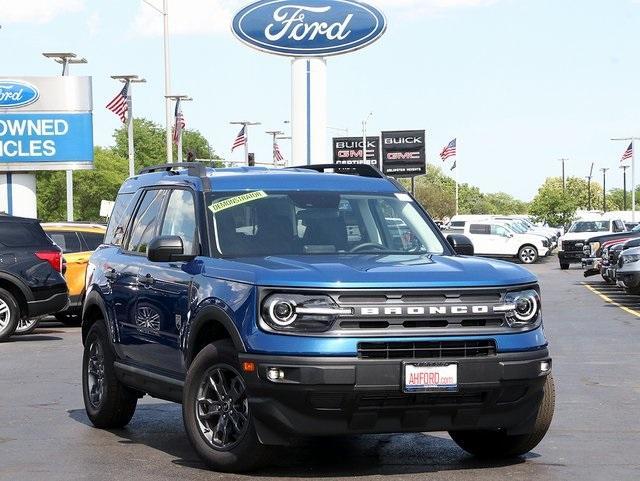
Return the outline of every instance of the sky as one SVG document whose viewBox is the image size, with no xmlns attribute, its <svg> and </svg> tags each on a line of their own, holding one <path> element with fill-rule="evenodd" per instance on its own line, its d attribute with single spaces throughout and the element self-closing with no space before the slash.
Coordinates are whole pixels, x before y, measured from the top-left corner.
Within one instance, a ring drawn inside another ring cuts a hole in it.
<svg viewBox="0 0 640 481">
<path fill-rule="evenodd" d="M 442 165 L 438 154 L 453 137 L 458 139 L 459 179 L 489 192 L 504 191 L 526 201 L 532 198 L 546 177 L 561 175 L 560 158 L 567 158 L 567 175 L 587 177 L 592 161 L 597 168 L 610 167 L 607 184 L 614 187 L 623 185 L 619 160 L 627 146 L 610 138 L 640 135 L 640 0 L 369 0 L 387 15 L 388 32 L 376 43 L 359 51 L 328 59 L 328 125 L 360 136 L 362 120 L 373 111 L 368 127 L 369 134 L 385 130 L 426 129 L 428 163 Z M 141 0 L 0 0 L 0 40 L 4 48 L 0 75 L 59 75 L 59 66 L 40 54 L 45 51 L 72 51 L 88 59 L 88 65 L 72 66 L 72 74 L 93 76 L 94 93 L 94 133 L 96 145 L 113 145 L 112 133 L 120 121 L 104 107 L 120 88 L 110 74 L 139 74 L 149 82 L 134 88 L 134 113 L 164 124 L 164 89 L 161 15 Z M 251 148 L 260 160 L 271 157 L 271 144 L 265 130 L 289 130 L 291 77 L 289 59 L 258 52 L 237 41 L 229 29 L 233 13 L 249 2 L 230 0 L 169 0 L 171 38 L 172 92 L 191 95 L 195 100 L 183 107 L 188 127 L 199 130 L 222 158 L 241 160 L 241 148 L 232 155 L 229 149 L 239 129 L 228 122 L 245 119 L 263 122 L 251 133 Z M 280 145 L 287 158 L 290 147 L 286 141 Z M 343 135 L 338 131 L 328 131 L 328 137 Z M 148 0 L 159 6 L 162 0 Z"/>
</svg>

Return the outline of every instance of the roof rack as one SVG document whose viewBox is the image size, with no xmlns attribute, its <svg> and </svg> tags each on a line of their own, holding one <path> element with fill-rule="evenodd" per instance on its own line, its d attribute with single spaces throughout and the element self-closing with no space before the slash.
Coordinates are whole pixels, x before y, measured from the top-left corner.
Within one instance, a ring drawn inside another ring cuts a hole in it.
<svg viewBox="0 0 640 481">
<path fill-rule="evenodd" d="M 333 170 L 336 173 L 350 175 L 355 175 L 363 177 L 383 179 L 387 177 L 377 168 L 368 164 L 322 164 L 318 165 L 308 165 L 293 167 L 288 167 L 287 170 L 295 170 L 300 169 L 316 171 L 320 173 L 324 173 L 329 170 Z"/>
<path fill-rule="evenodd" d="M 152 173 L 164 172 L 171 173 L 178 176 L 178 172 L 174 171 L 177 169 L 186 169 L 189 176 L 197 177 L 201 179 L 205 190 L 211 190 L 211 180 L 208 176 L 206 167 L 202 163 L 196 162 L 188 162 L 184 163 L 180 163 L 162 164 L 143 168 L 138 175 L 142 175 Z"/>
</svg>

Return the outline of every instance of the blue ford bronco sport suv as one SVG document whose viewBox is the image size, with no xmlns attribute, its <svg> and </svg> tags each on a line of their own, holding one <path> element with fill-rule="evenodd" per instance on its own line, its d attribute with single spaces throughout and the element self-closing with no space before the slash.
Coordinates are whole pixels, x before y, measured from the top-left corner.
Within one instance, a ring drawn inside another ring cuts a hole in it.
<svg viewBox="0 0 640 481">
<path fill-rule="evenodd" d="M 220 471 L 247 471 L 265 462 L 273 446 L 290 444 L 298 437 L 356 434 L 448 431 L 455 442 L 474 455 L 488 457 L 520 456 L 540 443 L 551 422 L 554 408 L 554 390 L 549 353 L 542 325 L 540 292 L 535 276 L 514 264 L 460 255 L 474 253 L 471 243 L 463 236 L 444 237 L 423 208 L 396 182 L 369 166 L 312 166 L 280 170 L 251 168 L 213 170 L 197 164 L 174 164 L 150 168 L 126 181 L 119 192 L 103 246 L 93 254 L 88 268 L 82 330 L 84 348 L 82 384 L 86 410 L 95 427 L 120 428 L 132 419 L 138 399 L 146 395 L 181 403 L 188 440 L 207 464 Z"/>
</svg>

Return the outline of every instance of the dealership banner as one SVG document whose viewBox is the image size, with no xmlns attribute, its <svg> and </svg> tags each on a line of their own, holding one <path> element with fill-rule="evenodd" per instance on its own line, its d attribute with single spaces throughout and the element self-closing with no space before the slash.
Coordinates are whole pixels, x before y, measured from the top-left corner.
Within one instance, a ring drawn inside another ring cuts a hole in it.
<svg viewBox="0 0 640 481">
<path fill-rule="evenodd" d="M 333 139 L 333 159 L 335 164 L 360 164 L 365 163 L 378 167 L 380 159 L 380 141 L 379 137 L 367 137 L 366 156 L 366 162 L 363 162 L 363 137 L 342 137 Z"/>
<path fill-rule="evenodd" d="M 414 130 L 412 131 L 394 131 L 382 132 L 382 158 L 383 170 L 385 174 L 396 177 L 412 177 L 426 174 L 426 132 L 423 130 Z"/>
<path fill-rule="evenodd" d="M 0 78 L 0 172 L 18 171 L 22 172 L 46 170 L 75 170 L 92 168 L 93 160 L 93 148 L 92 83 L 90 77 L 12 77 Z"/>
</svg>

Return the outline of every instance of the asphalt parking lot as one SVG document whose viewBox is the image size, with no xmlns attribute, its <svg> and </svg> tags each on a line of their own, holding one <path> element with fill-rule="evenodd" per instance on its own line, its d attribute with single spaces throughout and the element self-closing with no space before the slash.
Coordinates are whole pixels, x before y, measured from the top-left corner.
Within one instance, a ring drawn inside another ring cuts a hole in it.
<svg viewBox="0 0 640 481">
<path fill-rule="evenodd" d="M 90 428 L 81 399 L 80 366 L 82 351 L 79 330 L 49 323 L 32 335 L 0 345 L 0 480 L 107 480 L 294 479 L 349 479 L 455 480 L 480 479 L 500 480 L 525 479 L 548 480 L 640 480 L 640 354 L 637 346 L 640 335 L 640 299 L 623 296 L 616 289 L 603 287 L 598 278 L 589 281 L 593 289 L 586 288 L 581 270 L 560 271 L 556 259 L 552 258 L 531 268 L 541 279 L 546 330 L 551 343 L 557 391 L 556 419 L 544 442 L 525 458 L 501 463 L 480 463 L 464 453 L 443 433 L 406 435 L 388 435 L 313 441 L 299 448 L 280 450 L 274 467 L 244 477 L 208 472 L 190 447 L 183 431 L 180 406 L 145 397 L 127 429 L 108 432 Z"/>
</svg>

